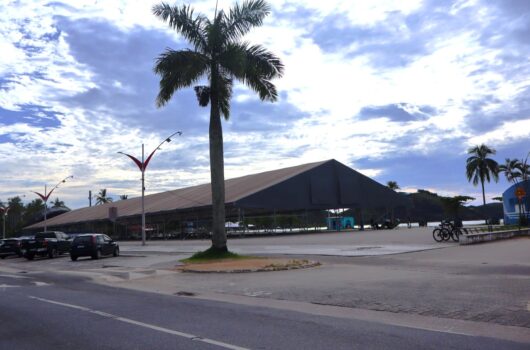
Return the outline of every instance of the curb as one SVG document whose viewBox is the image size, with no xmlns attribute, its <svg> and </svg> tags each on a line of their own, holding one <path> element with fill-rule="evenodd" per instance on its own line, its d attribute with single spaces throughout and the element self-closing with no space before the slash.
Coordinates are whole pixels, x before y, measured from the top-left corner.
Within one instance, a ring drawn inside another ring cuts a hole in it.
<svg viewBox="0 0 530 350">
<path fill-rule="evenodd" d="M 250 269 L 243 269 L 221 270 L 210 270 L 206 271 L 202 270 L 197 270 L 190 268 L 186 268 L 184 267 L 178 268 L 178 271 L 186 273 L 201 273 L 205 274 L 212 273 L 242 273 L 265 272 L 269 272 L 302 269 L 316 267 L 321 265 L 321 262 L 311 261 L 306 264 L 295 266 L 267 266 L 262 268 Z"/>
</svg>

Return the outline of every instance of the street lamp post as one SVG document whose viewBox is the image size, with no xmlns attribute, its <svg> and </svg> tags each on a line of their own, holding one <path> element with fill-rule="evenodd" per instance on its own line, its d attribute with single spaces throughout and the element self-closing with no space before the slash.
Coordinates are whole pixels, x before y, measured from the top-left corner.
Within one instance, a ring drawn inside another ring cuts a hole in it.
<svg viewBox="0 0 530 350">
<path fill-rule="evenodd" d="M 178 134 L 179 136 L 182 135 L 182 131 L 177 131 L 169 136 L 165 139 L 150 153 L 148 157 L 144 161 L 144 145 L 142 142 L 142 156 L 141 161 L 135 157 L 129 154 L 122 152 L 117 153 L 122 154 L 130 158 L 138 167 L 141 172 L 141 202 L 142 212 L 141 216 L 142 224 L 142 246 L 146 245 L 146 241 L 145 212 L 145 205 L 144 201 L 145 191 L 145 171 L 151 159 L 156 151 L 166 142 L 171 142 L 171 137 L 172 137 Z"/>
<path fill-rule="evenodd" d="M 56 184 L 50 191 L 51 192 L 47 192 L 47 187 L 45 184 L 45 188 L 44 195 L 40 193 L 33 191 L 32 192 L 38 195 L 44 202 L 45 209 L 44 212 L 44 230 L 46 233 L 47 229 L 47 202 L 49 198 L 55 189 L 57 189 L 61 183 L 65 183 L 67 179 L 73 178 L 73 176 L 68 176 Z"/>
<path fill-rule="evenodd" d="M 3 214 L 2 213 L 3 219 L 3 230 L 2 239 L 5 239 L 6 227 L 6 217 L 8 212 L 10 208 L 9 206 L 5 207 L 0 207 L 0 211 L 1 210 Z"/>
</svg>

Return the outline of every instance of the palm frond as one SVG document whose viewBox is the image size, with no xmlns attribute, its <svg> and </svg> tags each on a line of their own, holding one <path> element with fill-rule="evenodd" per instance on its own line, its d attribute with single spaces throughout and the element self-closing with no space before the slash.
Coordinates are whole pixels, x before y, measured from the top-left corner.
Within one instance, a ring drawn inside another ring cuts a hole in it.
<svg viewBox="0 0 530 350">
<path fill-rule="evenodd" d="M 284 67 L 279 58 L 259 45 L 255 45 L 251 46 L 247 43 L 239 43 L 235 44 L 230 44 L 220 57 L 220 64 L 232 75 L 257 92 L 261 100 L 266 100 L 275 101 L 277 97 L 276 87 L 271 83 L 271 79 L 282 76 Z"/>
<path fill-rule="evenodd" d="M 245 35 L 252 27 L 261 26 L 265 17 L 270 13 L 270 6 L 263 0 L 247 0 L 241 5 L 237 4 L 232 8 L 230 10 L 224 21 L 225 27 L 224 34 L 228 41 L 233 42 Z"/>
<path fill-rule="evenodd" d="M 193 44 L 196 49 L 203 52 L 207 51 L 207 42 L 205 28 L 206 24 L 209 23 L 208 19 L 202 15 L 198 15 L 194 18 L 193 9 L 189 6 L 172 6 L 163 2 L 153 6 L 152 10 L 153 14 L 165 22 L 168 22 L 168 25 L 184 36 L 189 42 Z"/>
<path fill-rule="evenodd" d="M 188 50 L 175 51 L 167 48 L 166 51 L 157 58 L 154 69 L 155 73 L 161 77 L 160 84 L 160 89 L 156 101 L 158 107 L 165 105 L 170 99 L 175 91 L 181 88 L 190 86 L 198 80 L 201 76 L 207 72 L 208 68 L 208 58 L 202 54 L 194 51 Z"/>
<path fill-rule="evenodd" d="M 278 57 L 260 45 L 251 45 L 243 41 L 243 43 L 230 43 L 220 57 L 220 63 L 233 74 L 240 79 L 244 79 L 248 75 L 259 75 L 267 79 L 280 78 L 283 74 L 284 66 Z"/>
</svg>

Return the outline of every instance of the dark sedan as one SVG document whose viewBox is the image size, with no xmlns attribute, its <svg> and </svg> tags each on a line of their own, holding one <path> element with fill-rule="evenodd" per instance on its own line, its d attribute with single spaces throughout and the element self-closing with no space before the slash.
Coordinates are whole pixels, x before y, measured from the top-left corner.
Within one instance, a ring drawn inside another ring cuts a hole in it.
<svg viewBox="0 0 530 350">
<path fill-rule="evenodd" d="M 0 258 L 4 260 L 7 256 L 14 255 L 21 257 L 22 257 L 23 254 L 21 250 L 21 242 L 22 241 L 17 238 L 12 238 L 8 239 L 4 239 L 0 240 Z"/>
<path fill-rule="evenodd" d="M 75 237 L 71 246 L 70 254 L 72 261 L 76 261 L 78 257 L 89 256 L 93 259 L 98 259 L 104 256 L 119 256 L 119 247 L 118 243 L 105 234 L 95 233 L 91 233 L 89 234 L 82 234 Z"/>
</svg>

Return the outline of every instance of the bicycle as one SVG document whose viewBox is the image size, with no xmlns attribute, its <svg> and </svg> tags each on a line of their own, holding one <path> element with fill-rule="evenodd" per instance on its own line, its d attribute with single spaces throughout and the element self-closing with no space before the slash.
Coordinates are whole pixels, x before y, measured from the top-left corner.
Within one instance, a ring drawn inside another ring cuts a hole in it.
<svg viewBox="0 0 530 350">
<path fill-rule="evenodd" d="M 433 238 L 436 242 L 440 242 L 444 241 L 449 240 L 450 237 L 450 233 L 448 229 L 440 225 L 440 227 L 435 228 L 432 233 L 433 234 Z"/>
<path fill-rule="evenodd" d="M 441 222 L 440 226 L 448 231 L 448 235 L 443 237 L 448 242 L 450 238 L 451 239 L 456 242 L 460 241 L 459 240 L 459 237 L 462 233 L 460 229 L 457 227 L 451 222 L 447 220 Z"/>
</svg>

